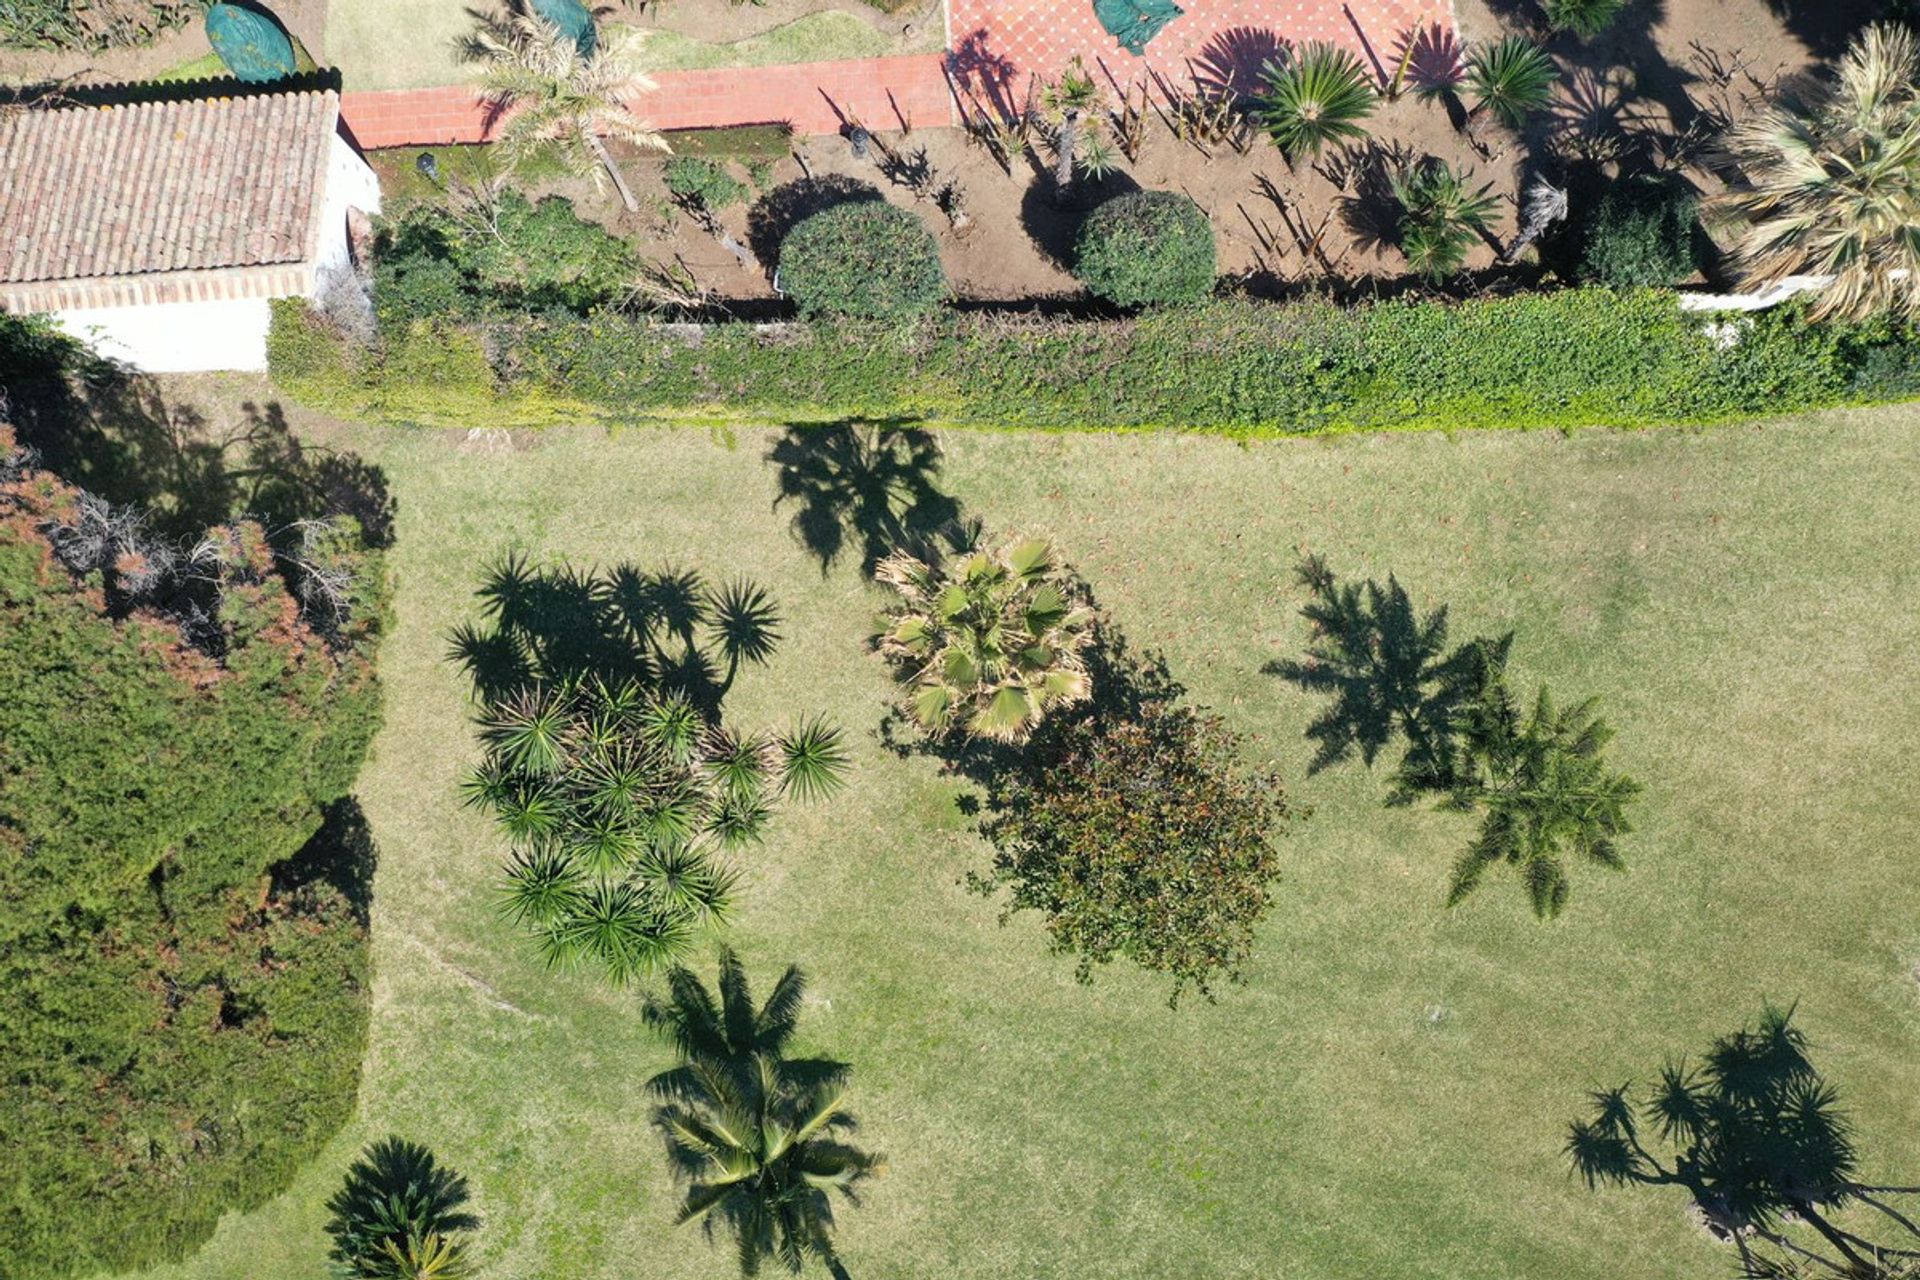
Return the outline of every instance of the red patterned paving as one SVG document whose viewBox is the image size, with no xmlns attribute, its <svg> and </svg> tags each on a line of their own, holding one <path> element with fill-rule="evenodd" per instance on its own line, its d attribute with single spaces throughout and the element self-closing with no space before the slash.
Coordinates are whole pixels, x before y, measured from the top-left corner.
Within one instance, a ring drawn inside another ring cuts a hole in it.
<svg viewBox="0 0 1920 1280">
<path fill-rule="evenodd" d="M 943 126 L 951 122 L 951 99 L 939 53 L 891 58 L 655 73 L 658 89 L 633 101 L 633 112 L 661 129 L 674 129 L 788 121 L 803 135 L 836 133 L 845 118 L 856 118 L 873 128 L 899 129 L 901 116 L 914 125 Z M 340 112 L 362 149 L 481 141 L 490 136 L 487 109 L 468 86 L 450 86 L 427 89 L 344 93 Z"/>
<path fill-rule="evenodd" d="M 948 0 L 951 65 L 960 84 L 986 94 L 991 87 L 1024 86 L 1030 76 L 1054 77 L 1078 54 L 1097 79 L 1125 86 L 1157 73 L 1178 84 L 1196 78 L 1244 92 L 1256 85 L 1260 64 L 1284 45 L 1314 40 L 1332 41 L 1351 49 L 1383 79 L 1392 76 L 1408 35 L 1437 25 L 1449 33 L 1456 28 L 1451 0 L 1189 0 L 1175 0 L 1186 11 L 1163 28 L 1140 57 L 1127 52 L 1101 28 L 1089 0 Z"/>
</svg>

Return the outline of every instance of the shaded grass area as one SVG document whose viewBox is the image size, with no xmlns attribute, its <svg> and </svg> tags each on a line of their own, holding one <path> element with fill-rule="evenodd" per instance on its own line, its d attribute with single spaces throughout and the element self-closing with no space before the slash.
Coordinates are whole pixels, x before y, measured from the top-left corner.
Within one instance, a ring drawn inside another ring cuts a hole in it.
<svg viewBox="0 0 1920 1280">
<path fill-rule="evenodd" d="M 849 790 L 825 806 L 788 809 L 749 863 L 734 941 L 757 977 L 797 960 L 815 977 L 800 1048 L 850 1059 L 864 1140 L 893 1164 L 840 1236 L 851 1274 L 873 1277 L 1541 1277 L 1680 1280 L 1730 1273 L 1734 1259 L 1687 1223 L 1680 1198 L 1653 1192 L 1588 1193 L 1558 1153 L 1585 1089 L 1640 1073 L 1749 1019 L 1764 998 L 1789 1001 L 1856 1115 L 1867 1170 L 1910 1183 L 1920 1114 L 1920 883 L 1912 873 L 1920 746 L 1920 410 L 1899 408 L 1701 432 L 1361 436 L 1240 443 L 1202 437 L 948 433 L 937 485 L 994 526 L 1049 533 L 1137 644 L 1164 649 L 1175 674 L 1276 764 L 1312 815 L 1281 847 L 1287 870 L 1246 987 L 1169 1012 L 1162 983 L 1117 967 L 1082 989 L 1030 919 L 997 924 L 998 908 L 960 883 L 988 855 L 930 760 L 893 757 L 874 738 L 889 685 L 861 641 L 879 600 L 849 554 L 822 571 L 766 458 L 780 432 L 548 430 L 507 445 L 454 432 L 348 429 L 328 436 L 385 469 L 398 501 L 397 622 L 383 656 L 388 720 L 359 790 L 382 852 L 374 895 L 375 1009 L 360 1117 L 286 1197 L 224 1224 L 212 1247 L 164 1280 L 323 1276 L 322 1201 L 361 1142 L 391 1131 L 425 1142 L 472 1179 L 490 1277 L 730 1277 L 732 1254 L 668 1223 L 671 1195 L 641 1084 L 664 1060 L 639 1027 L 638 996 L 544 973 L 490 907 L 502 843 L 454 794 L 471 752 L 460 678 L 444 661 L 446 631 L 471 616 L 482 563 L 510 545 L 543 559 L 677 566 L 766 584 L 786 617 L 771 665 L 742 675 L 729 708 L 743 723 L 780 723 L 795 706 L 825 708 L 848 728 L 857 759 Z M 1515 678 L 1604 697 L 1618 764 L 1646 784 L 1625 876 L 1581 875 L 1564 919 L 1539 925 L 1502 881 L 1449 914 L 1440 908 L 1446 869 L 1472 821 L 1380 806 L 1386 780 L 1352 765 L 1306 777 L 1319 701 L 1260 669 L 1304 647 L 1292 566 L 1305 549 L 1352 577 L 1396 574 L 1421 609 L 1448 604 L 1457 635 L 1515 629 Z"/>
</svg>

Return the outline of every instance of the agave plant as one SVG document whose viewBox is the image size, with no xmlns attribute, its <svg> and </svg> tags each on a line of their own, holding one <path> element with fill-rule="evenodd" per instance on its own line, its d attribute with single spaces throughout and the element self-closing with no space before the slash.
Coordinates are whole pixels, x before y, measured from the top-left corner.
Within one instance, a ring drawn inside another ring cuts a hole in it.
<svg viewBox="0 0 1920 1280">
<path fill-rule="evenodd" d="M 717 998 L 695 974 L 680 968 L 669 974 L 667 999 L 649 999 L 642 1012 L 647 1025 L 675 1048 L 680 1064 L 648 1081 L 658 1102 L 654 1115 L 675 1173 L 685 1188 L 675 1221 L 717 1224 L 733 1236 L 744 1275 L 756 1274 L 762 1259 L 773 1258 L 797 1274 L 809 1257 L 819 1259 L 840 1280 L 847 1276 L 834 1248 L 831 1191 L 852 1199 L 860 1183 L 884 1171 L 883 1158 L 858 1150 L 845 1140 L 856 1124 L 846 1108 L 848 1067 L 827 1059 L 791 1059 L 785 1055 L 805 999 L 805 977 L 790 966 L 762 1005 L 755 1007 L 743 967 L 731 952 L 722 951 Z"/>
<path fill-rule="evenodd" d="M 583 676 L 521 690 L 485 704 L 478 727 L 485 758 L 465 782 L 466 801 L 491 813 L 515 845 L 502 901 L 503 914 L 535 933 L 542 958 L 558 969 L 593 963 L 618 984 L 682 959 L 706 926 L 726 918 L 737 876 L 724 857 L 758 840 L 778 798 L 821 798 L 839 785 L 846 761 L 837 731 L 816 718 L 783 735 L 740 734 L 702 718 L 683 694 L 657 692 L 638 683 Z"/>
<path fill-rule="evenodd" d="M 1267 91 L 1258 100 L 1256 115 L 1289 160 L 1303 154 L 1318 156 L 1329 142 L 1367 137 L 1361 122 L 1375 110 L 1376 95 L 1372 79 L 1353 52 L 1325 42 L 1309 42 L 1278 62 L 1268 60 L 1262 72 Z"/>
<path fill-rule="evenodd" d="M 1543 0 L 1543 6 L 1550 26 L 1555 32 L 1568 31 L 1583 40 L 1592 40 L 1612 26 L 1626 6 L 1626 0 Z"/>
<path fill-rule="evenodd" d="M 1052 709 L 1088 698 L 1092 686 L 1082 655 L 1091 638 L 1092 610 L 1073 602 L 1068 576 L 1045 540 L 1014 539 L 995 549 L 972 548 L 945 560 L 926 561 L 901 551 L 877 565 L 876 579 L 894 588 L 899 596 L 882 618 L 876 644 L 908 689 L 906 707 L 914 719 L 934 735 L 962 734 L 1006 742 L 1022 742 Z"/>
<path fill-rule="evenodd" d="M 1469 125 L 1484 112 L 1490 112 L 1510 128 L 1520 129 L 1528 115 L 1547 104 L 1558 73 L 1552 58 L 1536 44 L 1522 36 L 1511 35 L 1500 40 L 1478 44 L 1467 59 L 1465 83 L 1475 102 L 1469 112 Z"/>
<path fill-rule="evenodd" d="M 639 70 L 637 54 L 645 33 L 619 26 L 584 54 L 578 41 L 554 23 L 533 14 L 519 14 L 503 22 L 489 23 L 461 42 L 462 57 L 479 67 L 479 84 L 498 123 L 497 139 L 508 159 L 516 161 L 534 151 L 551 152 L 574 173 L 600 181 L 602 174 L 610 178 L 628 211 L 640 206 L 601 139 L 608 136 L 645 149 L 668 150 L 664 137 L 629 111 L 629 100 L 657 86 Z"/>
<path fill-rule="evenodd" d="M 1862 319 L 1881 312 L 1920 315 L 1920 57 L 1913 32 L 1903 27 L 1877 24 L 1858 35 L 1837 65 L 1834 76 L 1804 103 L 1776 105 L 1736 124 L 1727 141 L 1728 156 L 1745 176 L 1747 184 L 1709 202 L 1708 213 L 1738 226 L 1732 254 L 1744 288 L 1759 288 L 1802 273 L 1834 278 L 1814 299 L 1813 316 Z"/>
<path fill-rule="evenodd" d="M 1402 210 L 1398 228 L 1401 249 L 1413 271 L 1431 281 L 1440 281 L 1460 270 L 1479 234 L 1489 228 L 1496 205 L 1489 183 L 1474 191 L 1467 184 L 1467 177 L 1438 159 L 1431 159 L 1391 178 L 1391 192 Z"/>
</svg>

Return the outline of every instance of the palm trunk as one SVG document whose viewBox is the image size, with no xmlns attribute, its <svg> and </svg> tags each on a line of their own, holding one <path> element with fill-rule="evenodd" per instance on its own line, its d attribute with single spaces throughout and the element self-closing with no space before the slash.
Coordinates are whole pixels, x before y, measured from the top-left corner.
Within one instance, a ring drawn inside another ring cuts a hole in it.
<svg viewBox="0 0 1920 1280">
<path fill-rule="evenodd" d="M 1072 180 L 1081 114 L 1077 108 L 1064 111 L 1056 139 L 1057 151 L 1053 174 L 1057 196 L 1064 199 Z"/>
<path fill-rule="evenodd" d="M 621 174 L 613 158 L 597 135 L 589 130 L 584 135 L 590 147 L 609 175 L 627 211 L 636 212 L 640 209 L 637 200 Z"/>
</svg>

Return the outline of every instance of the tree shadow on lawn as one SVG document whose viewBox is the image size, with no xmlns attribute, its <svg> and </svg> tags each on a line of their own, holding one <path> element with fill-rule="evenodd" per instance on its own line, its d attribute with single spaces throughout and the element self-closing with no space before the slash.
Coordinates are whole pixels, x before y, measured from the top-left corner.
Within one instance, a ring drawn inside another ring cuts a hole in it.
<svg viewBox="0 0 1920 1280">
<path fill-rule="evenodd" d="M 937 437 L 912 419 L 894 418 L 871 422 L 852 420 L 817 426 L 791 425 L 765 456 L 777 468 L 779 492 L 772 507 L 793 503 L 792 533 L 820 564 L 822 576 L 856 543 L 862 575 L 870 579 L 879 561 L 897 549 L 916 550 L 940 529 L 960 519 L 961 502 L 937 486 L 943 459 Z"/>
<path fill-rule="evenodd" d="M 718 722 L 724 699 L 742 666 L 766 664 L 780 640 L 778 614 L 766 590 L 742 579 L 714 588 L 699 573 L 670 569 L 650 573 L 625 563 L 607 570 L 581 571 L 568 566 L 539 569 L 515 551 L 488 570 L 477 593 L 482 603 L 483 624 L 462 624 L 450 636 L 450 656 L 469 674 L 478 699 L 490 704 L 532 685 L 589 677 L 636 683 L 656 692 L 682 694 L 711 722 Z"/>
<path fill-rule="evenodd" d="M 337 891 L 349 905 L 362 928 L 369 924 L 378 854 L 369 823 L 356 797 L 348 796 L 324 806 L 322 826 L 295 855 L 271 869 L 272 897 L 278 901 L 310 885 L 324 884 Z"/>
</svg>

